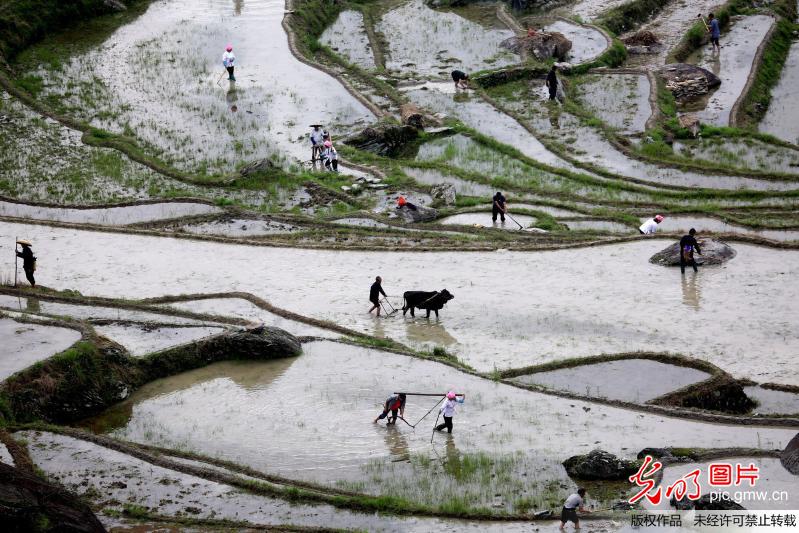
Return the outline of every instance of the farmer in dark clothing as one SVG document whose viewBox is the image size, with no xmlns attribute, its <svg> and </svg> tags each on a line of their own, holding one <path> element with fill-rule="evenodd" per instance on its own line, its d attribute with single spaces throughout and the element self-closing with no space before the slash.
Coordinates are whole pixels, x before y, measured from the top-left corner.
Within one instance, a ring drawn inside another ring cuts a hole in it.
<svg viewBox="0 0 799 533">
<path fill-rule="evenodd" d="M 377 276 L 375 282 L 371 286 L 369 299 L 373 306 L 369 311 L 369 313 L 376 309 L 377 316 L 380 316 L 380 304 L 379 302 L 381 293 L 385 298 L 386 294 L 381 287 L 382 279 L 380 276 Z"/>
<path fill-rule="evenodd" d="M 698 271 L 696 262 L 693 255 L 695 251 L 701 255 L 701 251 L 695 236 L 696 232 L 695 228 L 691 228 L 688 235 L 683 236 L 680 241 L 680 264 L 681 272 L 685 274 L 685 269 L 686 265 L 690 264 L 695 272 Z"/>
<path fill-rule="evenodd" d="M 453 70 L 451 74 L 456 90 L 460 88 L 463 89 L 467 89 L 468 87 L 469 75 L 459 70 Z"/>
<path fill-rule="evenodd" d="M 555 100 L 557 95 L 558 80 L 556 74 L 557 68 L 554 64 L 547 75 L 545 84 L 548 88 L 549 92 L 549 100 Z"/>
<path fill-rule="evenodd" d="M 398 418 L 398 410 L 399 412 L 399 416 L 404 418 L 404 409 L 406 401 L 406 396 L 403 392 L 397 395 L 393 395 L 386 400 L 384 404 L 384 411 L 373 421 L 376 423 L 380 420 L 386 418 L 390 411 L 391 415 L 387 422 L 388 426 L 394 424 Z"/>
<path fill-rule="evenodd" d="M 20 240 L 16 242 L 22 246 L 22 251 L 16 251 L 17 256 L 23 259 L 23 269 L 28 280 L 33 288 L 35 285 L 35 280 L 34 275 L 36 259 L 31 249 L 31 244 L 27 241 Z"/>
<path fill-rule="evenodd" d="M 496 222 L 498 214 L 500 217 L 503 224 L 505 221 L 506 203 L 506 199 L 501 192 L 497 192 L 493 198 L 492 213 L 492 221 Z"/>
</svg>

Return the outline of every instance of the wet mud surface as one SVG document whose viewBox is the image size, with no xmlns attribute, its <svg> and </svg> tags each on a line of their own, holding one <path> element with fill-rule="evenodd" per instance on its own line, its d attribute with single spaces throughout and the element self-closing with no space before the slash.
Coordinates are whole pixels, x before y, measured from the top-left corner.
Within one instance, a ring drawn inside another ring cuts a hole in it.
<svg viewBox="0 0 799 533">
<path fill-rule="evenodd" d="M 779 81 L 771 92 L 771 100 L 765 115 L 759 124 L 759 130 L 795 144 L 799 144 L 799 115 L 794 101 L 796 93 L 796 88 L 799 84 L 799 43 L 794 42 L 791 48 Z"/>
<path fill-rule="evenodd" d="M 499 218 L 492 222 L 492 215 L 489 211 L 481 213 L 463 213 L 446 217 L 437 222 L 444 224 L 479 226 L 489 228 L 496 228 L 515 231 L 520 229 L 519 224 L 525 228 L 534 226 L 536 220 L 533 216 L 510 213 L 511 215 L 518 223 L 517 225 L 510 217 L 506 217 L 505 223 Z"/>
<path fill-rule="evenodd" d="M 749 386 L 744 388 L 745 394 L 759 403 L 753 412 L 760 414 L 794 414 L 799 413 L 799 394 L 794 392 L 790 392 L 768 389 L 757 386 Z"/>
<path fill-rule="evenodd" d="M 608 48 L 608 42 L 604 35 L 599 31 L 593 28 L 584 26 L 562 20 L 558 20 L 545 26 L 542 31 L 551 32 L 557 32 L 562 34 L 572 42 L 572 47 L 569 53 L 568 61 L 572 63 L 583 63 L 591 60 L 602 54 Z"/>
<path fill-rule="evenodd" d="M 583 102 L 586 107 L 609 125 L 620 130 L 624 133 L 639 133 L 644 131 L 646 123 L 653 112 L 649 103 L 650 85 L 647 76 L 634 74 L 614 74 L 612 75 L 598 75 L 590 76 L 585 82 L 581 83 L 577 92 L 577 97 Z"/>
<path fill-rule="evenodd" d="M 678 272 L 650 264 L 647 260 L 671 241 L 655 239 L 604 247 L 542 252 L 422 253 L 351 252 L 248 247 L 150 237 L 119 235 L 4 223 L 0 225 L 0 238 L 24 235 L 41 244 L 37 253 L 55 266 L 39 273 L 49 286 L 114 297 L 154 297 L 176 292 L 195 293 L 241 290 L 264 297 L 273 304 L 304 315 L 329 320 L 354 329 L 407 342 L 409 327 L 426 322 L 423 316 L 380 318 L 368 314 L 368 288 L 375 275 L 383 276 L 384 288 L 397 308 L 405 290 L 449 290 L 455 297 L 440 313 L 438 326 L 458 341 L 451 351 L 479 370 L 514 368 L 570 357 L 639 350 L 670 351 L 708 360 L 734 375 L 764 382 L 799 384 L 791 365 L 799 342 L 793 317 L 798 315 L 799 287 L 787 281 L 799 274 L 799 253 L 735 243 L 738 256 L 722 267 L 702 269 L 691 285 Z M 689 348 L 682 339 L 686 315 L 702 325 Z M 175 270 L 175 264 L 191 264 L 193 268 Z M 363 272 L 363 276 L 342 276 L 342 272 Z M 330 283 L 307 283 L 312 279 L 329 279 Z M 767 367 L 759 363 L 763 357 L 771 361 Z M 126 271 L 124 278 L 112 273 Z"/>
<path fill-rule="evenodd" d="M 363 68 L 370 69 L 375 68 L 375 62 L 372 48 L 364 26 L 363 16 L 360 12 L 352 10 L 346 10 L 341 12 L 335 22 L 325 30 L 319 38 L 319 42 L 330 47 L 334 51 L 343 56 L 350 62 Z"/>
<path fill-rule="evenodd" d="M 77 223 L 85 223 L 103 225 L 123 225 L 177 218 L 188 216 L 221 212 L 220 208 L 201 203 L 183 202 L 171 202 L 91 209 L 79 209 L 48 207 L 44 207 L 0 201 L 0 216 L 5 216 L 38 220 L 44 220 Z"/>
<path fill-rule="evenodd" d="M 696 229 L 700 234 L 704 231 L 708 232 L 725 233 L 736 233 L 746 235 L 754 235 L 778 241 L 799 241 L 799 230 L 757 230 L 738 225 L 727 223 L 723 221 L 709 217 L 695 216 L 668 216 L 659 225 L 659 230 L 663 231 L 676 232 L 681 231 L 686 233 L 692 228 Z M 646 219 L 641 220 L 642 224 Z"/>
</svg>

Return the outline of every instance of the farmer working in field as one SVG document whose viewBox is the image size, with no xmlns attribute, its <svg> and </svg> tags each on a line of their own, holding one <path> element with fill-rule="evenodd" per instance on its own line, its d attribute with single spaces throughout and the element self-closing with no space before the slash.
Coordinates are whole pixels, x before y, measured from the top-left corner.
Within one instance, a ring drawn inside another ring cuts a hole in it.
<svg viewBox="0 0 799 533">
<path fill-rule="evenodd" d="M 399 412 L 399 416 L 404 418 L 404 409 L 406 401 L 406 396 L 403 392 L 399 394 L 390 396 L 385 402 L 383 412 L 373 421 L 376 423 L 380 420 L 385 419 L 390 411 L 391 415 L 388 419 L 387 425 L 391 425 L 397 422 L 398 416 L 398 410 Z"/>
<path fill-rule="evenodd" d="M 575 525 L 575 529 L 580 529 L 579 520 L 577 516 L 577 511 L 584 512 L 589 512 L 584 507 L 584 498 L 586 494 L 586 488 L 579 488 L 577 493 L 572 494 L 565 500 L 561 515 L 561 521 L 560 530 L 564 530 L 567 522 L 572 521 Z"/>
<path fill-rule="evenodd" d="M 663 215 L 656 215 L 655 217 L 644 222 L 639 228 L 639 233 L 646 235 L 651 235 L 656 233 L 658 226 L 664 219 Z"/>
<path fill-rule="evenodd" d="M 680 250 L 680 263 L 681 273 L 685 274 L 685 269 L 686 265 L 690 264 L 695 272 L 698 272 L 697 265 L 694 256 L 694 251 L 700 255 L 702 255 L 699 245 L 695 237 L 696 232 L 695 228 L 691 228 L 688 235 L 682 237 L 679 244 Z"/>
<path fill-rule="evenodd" d="M 452 70 L 451 76 L 455 85 L 455 89 L 468 89 L 469 75 L 459 70 Z"/>
<path fill-rule="evenodd" d="M 222 57 L 222 62 L 228 73 L 229 81 L 236 81 L 234 74 L 235 60 L 236 59 L 234 54 L 232 45 L 228 44 L 224 53 Z"/>
<path fill-rule="evenodd" d="M 549 100 L 555 100 L 557 95 L 558 81 L 556 73 L 558 68 L 553 64 L 546 78 L 545 84 L 548 89 L 549 93 Z"/>
<path fill-rule="evenodd" d="M 35 287 L 35 283 L 34 272 L 36 268 L 36 259 L 31 249 L 31 242 L 24 240 L 18 240 L 16 243 L 22 246 L 22 250 L 20 251 L 15 250 L 16 256 L 23 259 L 23 269 L 27 279 L 30 283 L 32 287 Z"/>
<path fill-rule="evenodd" d="M 720 27 L 718 19 L 717 20 L 712 12 L 708 16 L 708 26 L 707 30 L 710 34 L 710 38 L 713 50 L 716 52 L 720 51 L 719 39 L 720 37 Z"/>
<path fill-rule="evenodd" d="M 503 224 L 505 221 L 505 215 L 507 208 L 506 203 L 506 199 L 501 192 L 497 192 L 493 197 L 492 212 L 492 221 L 496 222 L 498 214 L 500 217 Z"/>
<path fill-rule="evenodd" d="M 386 294 L 382 288 L 382 278 L 379 276 L 377 276 L 375 282 L 371 285 L 370 292 L 369 300 L 374 305 L 370 308 L 369 313 L 376 309 L 376 314 L 379 318 L 381 309 L 379 301 L 381 293 L 386 298 Z"/>
<path fill-rule="evenodd" d="M 465 395 L 460 399 L 458 399 L 456 394 L 453 390 L 447 393 L 445 402 L 440 409 L 440 414 L 443 415 L 444 422 L 435 427 L 435 431 L 442 431 L 445 427 L 451 435 L 453 427 L 452 419 L 456 411 L 456 403 L 464 403 Z"/>
</svg>

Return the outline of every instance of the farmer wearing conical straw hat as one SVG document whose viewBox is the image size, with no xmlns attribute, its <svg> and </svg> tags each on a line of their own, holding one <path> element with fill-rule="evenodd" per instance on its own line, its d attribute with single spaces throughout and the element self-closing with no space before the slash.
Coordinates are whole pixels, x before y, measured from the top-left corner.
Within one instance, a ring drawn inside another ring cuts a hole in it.
<svg viewBox="0 0 799 533">
<path fill-rule="evenodd" d="M 35 287 L 35 283 L 34 272 L 36 268 L 36 259 L 31 249 L 31 244 L 28 240 L 18 239 L 15 244 L 22 246 L 22 250 L 20 251 L 15 248 L 16 256 L 23 259 L 23 269 L 25 272 L 26 276 L 32 287 Z"/>
</svg>

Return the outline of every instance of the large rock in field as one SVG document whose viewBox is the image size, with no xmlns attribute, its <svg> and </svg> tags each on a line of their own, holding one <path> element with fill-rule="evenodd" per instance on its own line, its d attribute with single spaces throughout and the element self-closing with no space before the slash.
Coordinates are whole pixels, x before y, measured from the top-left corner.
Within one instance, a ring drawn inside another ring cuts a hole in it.
<svg viewBox="0 0 799 533">
<path fill-rule="evenodd" d="M 562 61 L 566 59 L 568 53 L 572 47 L 572 42 L 561 33 L 557 32 L 536 32 L 536 34 L 510 37 L 501 42 L 500 46 L 520 55 L 524 53 L 530 53 L 540 60 L 546 60 L 550 58 L 555 58 Z"/>
<path fill-rule="evenodd" d="M 621 459 L 610 453 L 599 449 L 595 449 L 587 454 L 573 456 L 564 461 L 563 465 L 570 477 L 583 480 L 624 480 L 638 471 L 640 465 L 635 461 Z"/>
<path fill-rule="evenodd" d="M 698 383 L 670 393 L 650 401 L 649 403 L 715 411 L 737 414 L 744 414 L 750 411 L 755 407 L 755 403 L 746 394 L 741 384 L 732 377 L 726 376 Z"/>
<path fill-rule="evenodd" d="M 107 531 L 89 507 L 78 498 L 59 487 L 46 481 L 31 473 L 0 463 L 0 522 L 4 527 L 3 531 L 13 532 L 34 531 L 57 531 L 81 533 L 103 533 Z"/>
<path fill-rule="evenodd" d="M 397 209 L 400 216 L 402 216 L 405 221 L 410 223 L 425 222 L 435 220 L 438 216 L 438 211 L 435 209 L 416 205 L 414 210 L 406 206 Z"/>
<path fill-rule="evenodd" d="M 345 140 L 345 144 L 351 145 L 360 149 L 381 155 L 392 156 L 397 154 L 409 143 L 413 141 L 418 137 L 419 133 L 415 127 L 406 125 L 381 124 L 375 126 L 367 127 L 359 133 Z"/>
<path fill-rule="evenodd" d="M 799 475 L 799 432 L 788 444 L 781 454 L 780 457 L 781 464 L 790 472 L 795 475 Z"/>
<path fill-rule="evenodd" d="M 730 246 L 724 242 L 709 238 L 707 239 L 697 239 L 703 255 L 694 254 L 698 264 L 707 266 L 712 265 L 718 265 L 726 262 L 732 259 L 736 255 L 736 251 Z M 675 242 L 663 250 L 653 255 L 649 260 L 651 263 L 663 266 L 680 266 L 680 255 L 679 242 Z"/>
<path fill-rule="evenodd" d="M 682 63 L 670 64 L 660 68 L 657 72 L 664 82 L 667 89 L 669 89 L 677 100 L 688 100 L 708 93 L 709 89 L 715 88 L 721 84 L 721 80 L 714 74 L 706 69 L 694 65 Z"/>
</svg>

